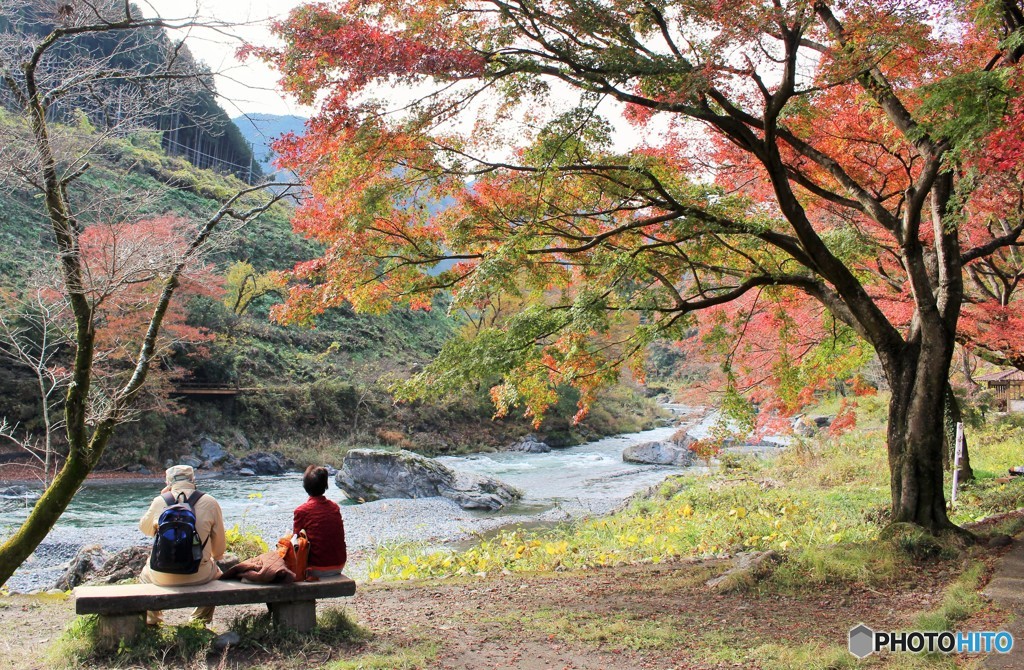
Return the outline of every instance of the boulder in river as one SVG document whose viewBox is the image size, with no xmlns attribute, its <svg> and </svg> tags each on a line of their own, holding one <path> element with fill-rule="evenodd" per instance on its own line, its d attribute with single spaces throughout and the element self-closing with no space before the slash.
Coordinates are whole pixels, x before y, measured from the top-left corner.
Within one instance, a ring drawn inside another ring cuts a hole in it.
<svg viewBox="0 0 1024 670">
<path fill-rule="evenodd" d="M 405 450 L 391 451 L 356 449 L 348 452 L 335 479 L 337 486 L 353 499 L 375 500 L 383 498 L 418 498 L 442 496 L 454 500 L 464 509 L 498 510 L 523 496 L 521 491 L 494 478 L 473 473 L 454 470 L 434 459 L 427 458 Z"/>
<path fill-rule="evenodd" d="M 203 461 L 215 466 L 219 465 L 231 458 L 231 454 L 219 443 L 206 436 L 201 436 L 198 447 L 198 455 Z"/>
<path fill-rule="evenodd" d="M 529 453 L 547 453 L 551 451 L 551 447 L 544 442 L 539 440 L 535 434 L 529 434 L 522 437 L 507 448 L 509 451 L 513 451 Z"/>
<path fill-rule="evenodd" d="M 10 485 L 12 486 L 0 487 L 0 501 L 4 500 L 9 501 L 16 501 L 20 503 L 28 504 L 33 503 L 41 496 L 42 490 L 23 485 Z"/>
<path fill-rule="evenodd" d="M 633 463 L 664 465 L 687 467 L 693 464 L 695 456 L 688 446 L 678 444 L 672 441 L 654 441 L 629 446 L 623 450 L 622 457 L 623 461 Z"/>
<path fill-rule="evenodd" d="M 289 461 L 281 454 L 277 452 L 272 453 L 262 452 L 258 452 L 245 456 L 240 462 L 242 469 L 247 469 L 252 471 L 256 475 L 278 475 L 284 473 L 290 466 Z"/>
<path fill-rule="evenodd" d="M 80 548 L 76 555 L 71 559 L 64 572 L 55 583 L 54 588 L 64 591 L 72 589 L 87 580 L 96 572 L 102 568 L 108 557 L 108 555 L 100 545 L 88 545 Z"/>
</svg>

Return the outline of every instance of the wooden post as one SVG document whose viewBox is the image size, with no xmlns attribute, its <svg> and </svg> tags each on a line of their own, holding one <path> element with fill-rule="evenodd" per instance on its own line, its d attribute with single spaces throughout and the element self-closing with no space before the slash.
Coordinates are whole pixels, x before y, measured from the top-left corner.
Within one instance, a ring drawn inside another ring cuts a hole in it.
<svg viewBox="0 0 1024 670">
<path fill-rule="evenodd" d="M 955 448 L 953 466 L 952 489 L 951 502 L 955 503 L 957 499 L 958 487 L 958 481 L 960 469 L 960 462 L 962 458 L 964 438 L 963 422 L 957 422 L 956 427 Z"/>
<path fill-rule="evenodd" d="M 134 639 L 143 628 L 145 617 L 145 612 L 136 612 L 116 615 L 99 615 L 97 625 L 95 642 L 98 649 L 103 650 L 117 649 L 122 641 L 129 642 Z"/>
<path fill-rule="evenodd" d="M 308 632 L 316 626 L 316 601 L 310 601 L 300 601 L 268 603 L 268 608 L 271 613 L 273 623 L 276 628 L 288 628 L 300 632 Z"/>
</svg>

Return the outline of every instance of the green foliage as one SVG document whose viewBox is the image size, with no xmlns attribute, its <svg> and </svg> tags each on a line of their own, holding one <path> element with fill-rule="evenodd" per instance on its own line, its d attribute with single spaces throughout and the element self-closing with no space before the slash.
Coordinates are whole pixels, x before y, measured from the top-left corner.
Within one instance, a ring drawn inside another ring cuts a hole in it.
<svg viewBox="0 0 1024 670">
<path fill-rule="evenodd" d="M 943 139 L 958 151 L 971 150 L 979 140 L 996 128 L 1006 113 L 1012 92 L 1006 83 L 1013 70 L 1008 68 L 996 68 L 990 71 L 977 71 L 952 75 L 922 87 L 923 101 L 917 113 L 925 120 L 923 126 L 934 137 Z"/>
<path fill-rule="evenodd" d="M 225 274 L 225 295 L 223 299 L 223 304 L 238 316 L 244 315 L 254 301 L 270 294 L 282 297 L 286 286 L 286 282 L 283 276 L 275 273 L 257 273 L 253 266 L 245 261 L 237 261 L 230 266 Z"/>
<path fill-rule="evenodd" d="M 267 543 L 263 540 L 256 529 L 243 525 L 235 524 L 230 528 L 226 529 L 225 534 L 227 545 L 227 551 L 233 553 L 243 560 L 257 556 L 269 550 Z"/>
<path fill-rule="evenodd" d="M 457 394 L 479 383 L 493 383 L 511 370 L 522 367 L 527 360 L 535 355 L 535 341 L 566 326 L 567 315 L 554 312 L 541 306 L 533 306 L 511 317 L 507 329 L 490 328 L 480 331 L 475 337 L 450 339 L 431 363 L 420 373 L 405 381 L 396 382 L 393 388 L 398 397 L 408 400 Z"/>
</svg>

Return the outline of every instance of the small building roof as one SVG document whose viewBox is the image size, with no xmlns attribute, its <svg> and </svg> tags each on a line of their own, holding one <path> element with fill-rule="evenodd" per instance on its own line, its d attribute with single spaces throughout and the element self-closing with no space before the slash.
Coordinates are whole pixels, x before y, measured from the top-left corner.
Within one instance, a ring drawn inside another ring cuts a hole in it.
<svg viewBox="0 0 1024 670">
<path fill-rule="evenodd" d="M 992 383 L 997 382 L 1024 382 L 1024 372 L 1014 368 L 1011 368 L 988 374 L 974 378 L 977 381 Z"/>
</svg>

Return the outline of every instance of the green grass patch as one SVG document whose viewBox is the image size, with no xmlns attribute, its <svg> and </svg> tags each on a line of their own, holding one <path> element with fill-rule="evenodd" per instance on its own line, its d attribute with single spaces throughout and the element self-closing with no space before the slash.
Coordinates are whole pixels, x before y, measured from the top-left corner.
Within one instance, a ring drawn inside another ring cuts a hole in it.
<svg viewBox="0 0 1024 670">
<path fill-rule="evenodd" d="M 788 591 L 797 591 L 813 586 L 834 583 L 856 583 L 869 585 L 889 582 L 908 566 L 909 560 L 905 553 L 894 551 L 891 543 L 876 541 L 866 543 L 811 547 L 803 547 L 791 552 L 785 561 L 773 573 L 770 584 L 777 588 Z"/>
<path fill-rule="evenodd" d="M 622 616 L 611 616 L 579 611 L 544 609 L 514 620 L 530 629 L 568 641 L 585 643 L 608 649 L 627 649 L 638 652 L 653 651 L 671 652 L 685 648 L 693 659 L 716 664 L 730 664 L 746 667 L 761 667 L 775 670 L 836 669 L 855 667 L 856 661 L 844 647 L 814 642 L 792 646 L 771 642 L 760 643 L 745 631 L 704 626 L 694 631 L 693 621 L 670 616 L 656 619 Z"/>
<path fill-rule="evenodd" d="M 115 647 L 104 646 L 100 639 L 98 627 L 99 617 L 95 615 L 76 617 L 49 651 L 48 659 L 55 667 L 72 668 L 95 666 L 125 668 L 142 666 L 179 667 L 194 667 L 199 659 L 204 666 L 216 634 L 200 624 L 168 625 L 145 627 L 132 641 L 123 641 Z M 236 648 L 284 656 L 332 650 L 344 645 L 361 644 L 372 636 L 339 609 L 327 609 L 318 616 L 316 628 L 309 632 L 301 633 L 288 629 L 278 629 L 273 626 L 269 613 L 239 616 L 228 626 L 242 637 Z"/>
<path fill-rule="evenodd" d="M 658 563 L 686 557 L 711 557 L 731 554 L 741 551 L 829 546 L 845 542 L 864 542 L 874 539 L 881 528 L 863 520 L 863 506 L 876 503 L 882 493 L 871 490 L 766 488 L 755 480 L 725 480 L 714 477 L 682 478 L 662 489 L 670 497 L 638 502 L 622 513 L 606 518 L 586 520 L 545 531 L 506 530 L 464 551 L 427 551 L 414 545 L 384 546 L 368 566 L 370 579 L 409 579 L 463 575 L 484 575 L 494 572 L 528 572 L 565 570 L 643 562 Z"/>
<path fill-rule="evenodd" d="M 424 668 L 437 667 L 434 662 L 438 655 L 440 647 L 437 642 L 419 642 L 408 646 L 404 646 L 392 644 L 385 645 L 371 653 L 362 654 L 357 657 L 336 662 L 326 666 L 330 670 L 417 670 Z"/>
<path fill-rule="evenodd" d="M 343 610 L 333 608 L 322 611 L 318 616 L 316 627 L 311 631 L 302 633 L 289 629 L 274 628 L 270 613 L 246 614 L 235 618 L 229 625 L 230 630 L 237 632 L 242 639 L 237 646 L 241 649 L 254 649 L 271 650 L 287 653 L 302 649 L 308 650 L 314 647 L 330 647 L 363 642 L 371 638 L 372 634 L 347 616 Z"/>
<path fill-rule="evenodd" d="M 692 644 L 697 636 L 671 618 L 655 619 L 631 617 L 627 615 L 610 616 L 578 611 L 557 609 L 543 609 L 532 611 L 528 615 L 514 620 L 530 629 L 566 640 L 581 642 L 612 648 L 628 649 L 636 651 L 651 650 L 667 650 Z"/>
<path fill-rule="evenodd" d="M 851 655 L 846 647 L 813 643 L 798 645 L 783 645 L 775 643 L 769 643 L 752 648 L 744 654 L 748 663 L 752 662 L 761 667 L 776 670 L 841 670 L 860 666 L 856 658 Z"/>
<path fill-rule="evenodd" d="M 976 561 L 971 563 L 955 581 L 946 588 L 941 606 L 934 611 L 923 614 L 916 619 L 916 628 L 928 631 L 956 630 L 958 624 L 966 620 L 983 608 L 984 602 L 979 592 L 986 574 L 986 567 L 984 563 Z"/>
<path fill-rule="evenodd" d="M 181 667 L 191 666 L 195 658 L 205 658 L 215 634 L 201 625 L 146 627 L 130 642 L 123 641 L 114 648 L 105 647 L 99 639 L 99 615 L 78 616 L 69 626 L 49 651 L 48 659 L 55 667 L 70 668 L 87 667 L 101 662 L 108 667 L 120 667 L 147 666 L 157 664 Z"/>
</svg>

